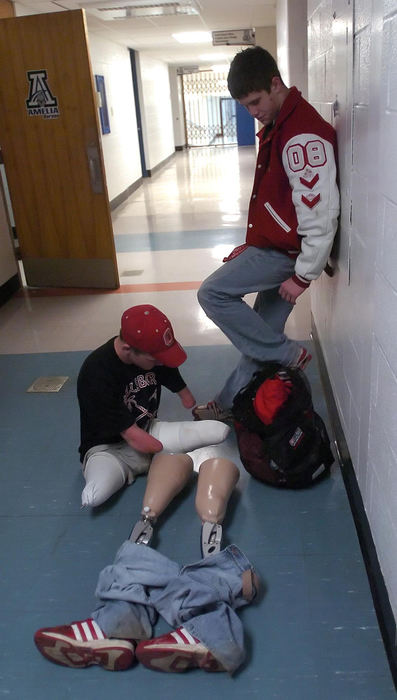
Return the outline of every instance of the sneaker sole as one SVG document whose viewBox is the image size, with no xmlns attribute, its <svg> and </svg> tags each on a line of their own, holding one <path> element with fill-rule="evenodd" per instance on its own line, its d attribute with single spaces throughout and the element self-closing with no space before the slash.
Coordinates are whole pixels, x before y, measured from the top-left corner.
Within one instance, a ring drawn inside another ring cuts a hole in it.
<svg viewBox="0 0 397 700">
<path fill-rule="evenodd" d="M 181 673 L 193 668 L 199 668 L 208 672 L 220 672 L 225 670 L 213 656 L 205 648 L 201 651 L 192 652 L 175 649 L 156 649 L 152 646 L 145 649 L 137 649 L 136 658 L 146 667 L 152 670 L 164 672 Z"/>
<path fill-rule="evenodd" d="M 192 414 L 195 421 L 209 420 L 213 420 L 221 422 L 224 422 L 232 420 L 232 414 L 230 413 L 217 412 L 212 409 L 205 406 L 198 406 L 192 410 Z"/>
<path fill-rule="evenodd" d="M 126 641 L 118 640 L 117 644 L 110 646 L 108 640 L 96 640 L 91 642 L 89 647 L 84 646 L 77 641 L 71 639 L 63 635 L 53 634 L 49 635 L 44 632 L 36 634 L 34 640 L 37 647 L 41 654 L 50 661 L 60 665 L 76 668 L 85 668 L 92 665 L 98 665 L 109 671 L 120 671 L 128 669 L 133 665 L 134 659 L 134 653 L 130 643 Z"/>
</svg>

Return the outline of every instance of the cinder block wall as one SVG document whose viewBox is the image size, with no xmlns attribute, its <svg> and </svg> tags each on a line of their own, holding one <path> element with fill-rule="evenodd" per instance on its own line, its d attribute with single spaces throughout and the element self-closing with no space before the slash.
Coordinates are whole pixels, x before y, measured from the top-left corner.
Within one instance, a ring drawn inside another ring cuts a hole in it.
<svg viewBox="0 0 397 700">
<path fill-rule="evenodd" d="M 342 215 L 334 278 L 323 275 L 311 288 L 313 315 L 320 339 L 339 412 L 395 618 L 397 614 L 397 354 L 397 88 L 397 1 L 372 2 L 368 0 L 355 0 L 354 5 L 344 0 L 308 0 L 309 98 L 325 116 L 334 121 L 337 128 L 341 168 Z M 336 97 L 340 113 L 334 117 L 330 106 Z M 344 87 L 341 81 L 342 71 L 346 71 Z"/>
</svg>

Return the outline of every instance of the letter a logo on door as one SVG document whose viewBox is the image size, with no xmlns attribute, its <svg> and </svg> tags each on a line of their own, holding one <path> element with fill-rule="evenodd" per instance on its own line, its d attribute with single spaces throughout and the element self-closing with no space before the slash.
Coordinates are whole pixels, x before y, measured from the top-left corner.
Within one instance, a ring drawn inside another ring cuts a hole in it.
<svg viewBox="0 0 397 700">
<path fill-rule="evenodd" d="M 53 96 L 47 82 L 47 71 L 43 69 L 38 71 L 28 71 L 27 75 L 29 83 L 29 95 L 26 104 L 29 116 L 35 116 L 40 115 L 46 118 L 51 118 L 59 116 L 59 114 L 57 98 Z"/>
</svg>

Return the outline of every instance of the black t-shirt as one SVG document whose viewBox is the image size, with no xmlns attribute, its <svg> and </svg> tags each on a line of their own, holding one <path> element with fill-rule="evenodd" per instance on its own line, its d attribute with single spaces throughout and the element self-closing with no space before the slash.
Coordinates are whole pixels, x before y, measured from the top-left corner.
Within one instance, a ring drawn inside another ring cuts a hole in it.
<svg viewBox="0 0 397 700">
<path fill-rule="evenodd" d="M 77 383 L 77 391 L 80 410 L 81 443 L 79 448 L 80 456 L 82 461 L 87 450 L 96 445 L 118 442 L 122 439 L 120 433 L 134 424 L 146 431 L 152 418 L 156 417 L 160 399 L 161 384 L 175 393 L 183 389 L 186 385 L 178 370 L 160 365 L 150 370 L 144 370 L 132 364 L 124 364 L 114 350 L 114 337 L 94 351 L 86 358 L 80 370 Z"/>
</svg>

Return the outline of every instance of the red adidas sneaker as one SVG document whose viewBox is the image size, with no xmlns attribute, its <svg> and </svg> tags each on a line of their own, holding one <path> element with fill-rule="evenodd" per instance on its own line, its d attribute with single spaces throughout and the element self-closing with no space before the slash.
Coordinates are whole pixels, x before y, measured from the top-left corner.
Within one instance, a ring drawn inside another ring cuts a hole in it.
<svg viewBox="0 0 397 700">
<path fill-rule="evenodd" d="M 295 362 L 290 365 L 290 367 L 299 369 L 304 370 L 312 358 L 312 356 L 305 347 L 300 347 L 298 357 L 297 357 Z"/>
<path fill-rule="evenodd" d="M 89 618 L 83 621 L 74 622 L 69 625 L 39 629 L 34 636 L 35 644 L 42 655 L 50 661 L 58 664 L 75 668 L 83 668 L 93 665 L 98 665 L 110 671 L 120 671 L 128 669 L 133 665 L 135 656 L 134 651 L 134 644 L 128 640 L 107 638 L 97 623 Z"/>
<path fill-rule="evenodd" d="M 198 639 L 194 637 L 183 627 L 182 627 L 170 633 L 151 640 L 140 641 L 136 649 L 136 657 L 145 667 L 158 671 L 180 673 L 192 668 L 200 668 L 208 672 L 220 672 L 226 670 L 207 648 Z"/>
</svg>

